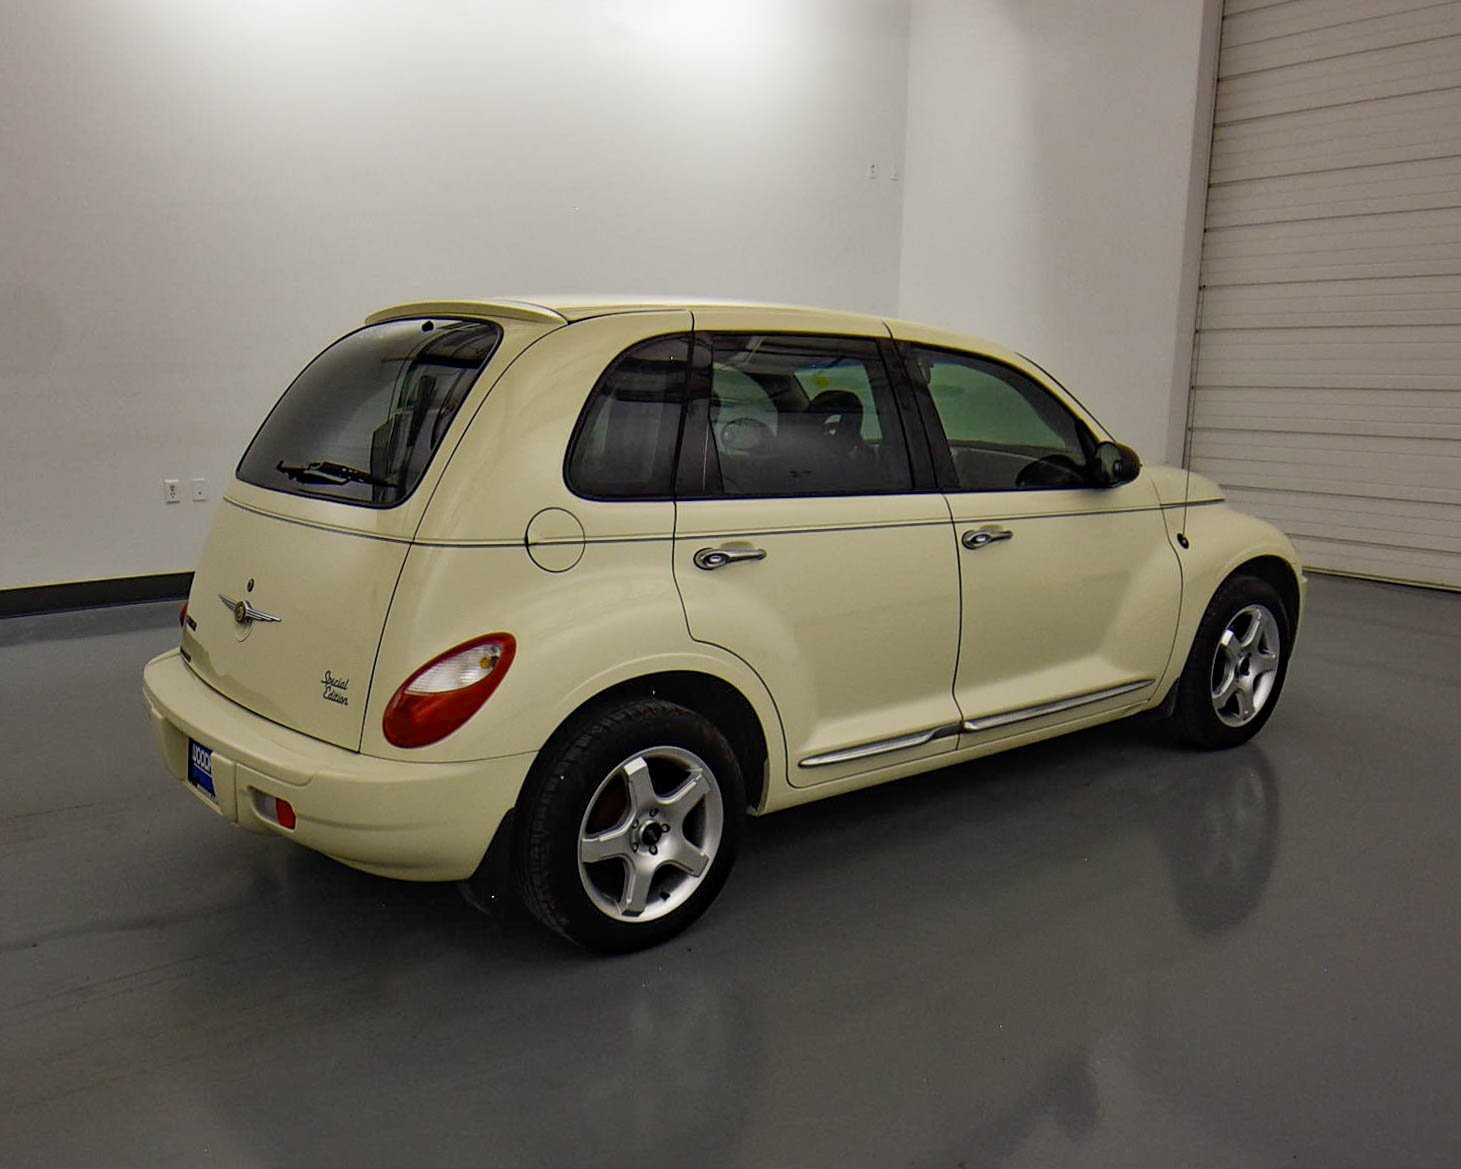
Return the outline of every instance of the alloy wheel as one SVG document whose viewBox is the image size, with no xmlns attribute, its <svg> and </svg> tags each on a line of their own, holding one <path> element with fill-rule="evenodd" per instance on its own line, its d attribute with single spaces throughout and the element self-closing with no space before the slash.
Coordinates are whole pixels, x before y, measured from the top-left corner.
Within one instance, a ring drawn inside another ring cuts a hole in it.
<svg viewBox="0 0 1461 1169">
<path fill-rule="evenodd" d="M 711 868 L 720 845 L 724 826 L 724 807 L 720 789 L 710 765 L 684 748 L 666 745 L 639 751 L 610 771 L 596 788 L 579 825 L 578 872 L 584 889 L 595 906 L 608 917 L 623 922 L 648 922 L 673 912 L 693 895 Z"/>
<path fill-rule="evenodd" d="M 1228 622 L 1220 638 L 1213 658 L 1211 676 L 1211 697 L 1213 708 L 1219 719 L 1228 727 L 1241 727 L 1253 720 L 1264 708 L 1273 692 L 1282 653 L 1280 626 L 1273 613 L 1262 604 L 1251 604 L 1239 610 Z"/>
</svg>

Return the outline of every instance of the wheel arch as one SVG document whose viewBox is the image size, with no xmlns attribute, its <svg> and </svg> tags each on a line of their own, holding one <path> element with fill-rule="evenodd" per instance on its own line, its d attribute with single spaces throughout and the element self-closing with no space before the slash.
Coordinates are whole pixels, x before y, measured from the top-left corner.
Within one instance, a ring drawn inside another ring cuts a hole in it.
<svg viewBox="0 0 1461 1169">
<path fill-rule="evenodd" d="M 1296 553 L 1287 537 L 1271 524 L 1223 506 L 1195 509 L 1187 530 L 1192 537 L 1192 551 L 1183 558 L 1183 599 L 1172 652 L 1156 692 L 1163 696 L 1155 705 L 1159 711 L 1170 712 L 1177 686 L 1202 617 L 1217 592 L 1232 578 L 1246 575 L 1262 580 L 1278 591 L 1288 618 L 1290 643 L 1295 642 L 1301 622 L 1305 585 Z"/>
<path fill-rule="evenodd" d="M 748 807 L 757 811 L 764 807 L 769 783 L 769 743 L 767 733 L 751 701 L 734 685 L 716 675 L 693 669 L 670 669 L 646 673 L 614 683 L 585 699 L 561 720 L 540 750 L 540 758 L 551 755 L 551 748 L 590 716 L 604 708 L 633 698 L 654 697 L 681 705 L 709 719 L 728 738 L 741 769 Z"/>
<path fill-rule="evenodd" d="M 1290 647 L 1295 642 L 1300 620 L 1302 593 L 1297 571 L 1290 562 L 1276 555 L 1265 555 L 1252 558 L 1238 565 L 1220 582 L 1218 587 L 1237 576 L 1251 576 L 1263 580 L 1275 589 L 1283 602 L 1288 620 Z"/>
</svg>

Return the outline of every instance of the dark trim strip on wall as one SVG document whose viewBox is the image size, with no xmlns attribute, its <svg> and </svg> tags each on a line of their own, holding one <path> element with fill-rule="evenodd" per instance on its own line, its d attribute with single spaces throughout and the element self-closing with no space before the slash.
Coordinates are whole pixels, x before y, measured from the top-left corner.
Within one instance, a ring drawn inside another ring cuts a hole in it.
<svg viewBox="0 0 1461 1169">
<path fill-rule="evenodd" d="M 186 599 L 194 576 L 190 571 L 0 590 L 0 618 L 107 606 Z"/>
</svg>

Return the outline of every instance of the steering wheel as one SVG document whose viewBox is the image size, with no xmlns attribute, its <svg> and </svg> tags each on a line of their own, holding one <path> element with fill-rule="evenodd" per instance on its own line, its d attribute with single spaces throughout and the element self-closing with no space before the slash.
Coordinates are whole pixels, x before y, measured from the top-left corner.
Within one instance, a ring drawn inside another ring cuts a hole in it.
<svg viewBox="0 0 1461 1169">
<path fill-rule="evenodd" d="M 726 423 L 719 429 L 719 443 L 722 450 L 742 454 L 756 454 L 766 452 L 774 443 L 774 433 L 768 425 L 754 418 L 740 417 Z"/>
<path fill-rule="evenodd" d="M 1021 469 L 1016 477 L 1015 486 L 1019 488 L 1036 487 L 1055 488 L 1084 486 L 1087 482 L 1085 471 L 1069 456 L 1062 454 L 1053 454 L 1034 460 Z"/>
</svg>

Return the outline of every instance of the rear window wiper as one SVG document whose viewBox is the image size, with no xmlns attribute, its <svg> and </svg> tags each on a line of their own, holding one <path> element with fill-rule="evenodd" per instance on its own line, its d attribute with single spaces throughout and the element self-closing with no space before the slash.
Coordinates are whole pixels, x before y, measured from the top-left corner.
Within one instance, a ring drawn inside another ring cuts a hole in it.
<svg viewBox="0 0 1461 1169">
<path fill-rule="evenodd" d="M 351 482 L 355 482 L 382 487 L 394 487 L 393 483 L 364 470 L 330 460 L 317 460 L 304 464 L 287 464 L 281 460 L 276 465 L 275 470 L 301 483 L 339 486 Z"/>
</svg>

